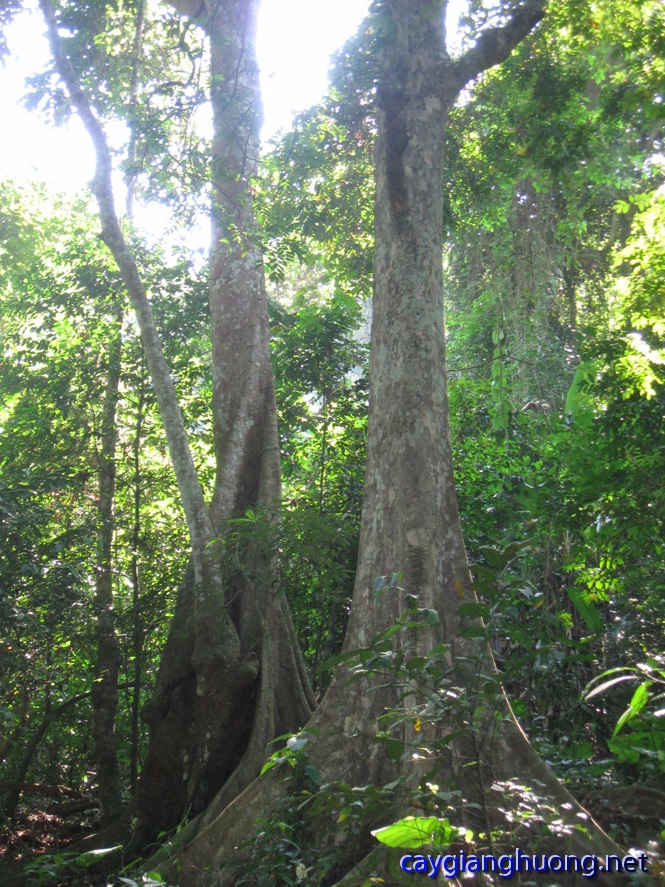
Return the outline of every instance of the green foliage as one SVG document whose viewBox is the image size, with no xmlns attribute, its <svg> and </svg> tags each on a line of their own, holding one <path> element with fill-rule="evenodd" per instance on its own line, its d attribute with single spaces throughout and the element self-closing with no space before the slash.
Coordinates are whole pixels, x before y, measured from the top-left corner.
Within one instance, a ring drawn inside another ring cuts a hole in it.
<svg viewBox="0 0 665 887">
<path fill-rule="evenodd" d="M 280 527 L 253 511 L 235 518 L 219 546 L 226 571 L 267 581 L 289 597 L 303 651 L 321 693 L 334 665 L 397 689 L 401 708 L 384 713 L 377 738 L 393 761 L 421 754 L 433 771 L 457 743 L 470 743 L 477 761 L 488 750 L 496 726 L 499 679 L 540 750 L 569 783 L 638 778 L 661 785 L 664 749 L 662 703 L 665 579 L 663 564 L 665 393 L 665 199 L 662 182 L 665 15 L 653 1 L 587 3 L 556 0 L 538 33 L 474 86 L 449 118 L 443 188 L 449 389 L 457 489 L 478 599 L 458 608 L 466 639 L 488 639 L 501 672 L 497 677 L 479 661 L 451 663 L 444 644 L 423 652 L 421 642 L 439 615 L 407 598 L 401 622 L 376 636 L 367 648 L 339 655 L 352 594 L 361 501 L 367 407 L 365 301 L 372 293 L 374 88 L 375 60 L 386 38 L 373 18 L 339 55 L 329 98 L 299 119 L 265 158 L 255 190 L 266 267 L 272 283 L 270 307 L 284 481 L 284 509 Z M 138 661 L 142 693 L 152 683 L 187 550 L 183 522 L 135 326 L 126 314 L 120 282 L 84 206 L 4 184 L 0 194 L 0 637 L 4 766 L 17 774 L 42 726 L 45 734 L 26 770 L 29 780 L 88 787 L 92 750 L 88 696 L 95 654 L 91 602 L 95 558 L 98 433 L 109 342 L 122 330 L 123 361 L 116 474 L 114 586 L 123 682 L 130 684 Z M 145 24 L 140 53 L 135 52 L 138 3 L 105 2 L 94 7 L 58 3 L 71 57 L 85 85 L 94 83 L 100 113 L 127 122 L 136 146 L 123 171 L 151 198 L 190 219 L 206 186 L 208 145 L 196 128 L 206 69 L 201 33 L 164 7 Z M 424 813 L 375 831 L 391 840 L 454 839 L 457 807 L 482 820 L 482 809 L 432 778 L 383 786 L 321 786 L 300 735 L 268 762 L 292 778 L 288 806 L 258 830 L 246 884 L 313 883 L 334 869 L 334 853 L 307 859 L 303 836 L 324 813 L 366 849 L 371 829 L 401 814 L 406 798 Z M 167 254 L 132 237 L 179 393 L 202 482 L 209 492 L 213 484 L 206 285 L 197 257 Z M 58 121 L 67 118 L 70 106 L 48 70 L 33 80 L 31 100 Z M 46 883 L 77 861 L 63 853 L 36 864 L 32 876 Z M 129 688 L 117 719 L 123 770 L 130 768 Z M 520 793 L 526 822 L 538 805 L 523 787 L 503 786 L 507 798 Z M 377 578 L 374 595 L 399 593 L 399 575 Z M 475 2 L 473 12 L 487 17 L 491 8 Z"/>
<path fill-rule="evenodd" d="M 373 149 L 375 128 L 372 113 L 373 74 L 371 69 L 373 28 L 369 19 L 357 37 L 350 40 L 337 56 L 329 94 L 321 103 L 298 117 L 292 131 L 282 137 L 263 160 L 258 184 L 257 215 L 261 225 L 267 273 L 272 280 L 281 281 L 295 262 L 321 265 L 337 287 L 356 298 L 368 299 L 372 291 L 373 255 Z"/>
<path fill-rule="evenodd" d="M 64 883 L 64 879 L 78 879 L 86 870 L 97 864 L 105 856 L 120 848 L 113 847 L 87 851 L 81 854 L 74 851 L 55 853 L 39 856 L 25 866 L 24 872 L 29 879 L 29 883 L 38 887 Z M 151 886 L 163 882 L 152 880 L 143 881 Z"/>
<path fill-rule="evenodd" d="M 330 673 L 317 672 L 322 661 L 341 646 L 352 592 L 362 493 L 367 386 L 365 376 L 367 348 L 357 339 L 363 313 L 356 302 L 342 289 L 334 288 L 312 270 L 291 297 L 280 291 L 281 301 L 272 301 L 273 356 L 276 376 L 278 414 L 280 422 L 284 492 L 284 506 L 280 542 L 280 584 L 288 595 L 304 655 L 315 676 L 317 687 L 326 686 Z"/>
<path fill-rule="evenodd" d="M 630 211 L 632 205 L 637 210 L 633 216 L 631 234 L 625 247 L 617 252 L 617 264 L 621 270 L 628 266 L 630 270 L 616 281 L 614 292 L 614 327 L 618 333 L 623 333 L 624 353 L 616 358 L 614 371 L 624 379 L 626 386 L 624 399 L 634 392 L 648 399 L 655 397 L 662 388 L 664 378 L 665 350 L 665 298 L 662 285 L 665 268 L 665 185 L 653 192 L 631 196 L 631 203 L 618 206 L 621 213 Z"/>
<path fill-rule="evenodd" d="M 124 2 L 113 0 L 83 5 L 64 0 L 55 4 L 65 50 L 83 87 L 93 99 L 94 110 L 101 117 L 126 124 L 133 144 L 123 163 L 124 180 L 148 202 L 173 209 L 173 223 L 191 224 L 207 191 L 209 179 L 209 144 L 199 120 L 200 110 L 207 98 L 203 34 L 166 5 L 153 9 L 147 16 L 139 0 Z M 55 76 L 52 61 L 45 70 L 28 78 L 29 91 L 24 103 L 31 109 L 38 108 L 57 125 L 67 121 L 71 113 L 71 104 L 64 88 Z"/>
<path fill-rule="evenodd" d="M 379 841 L 387 846 L 408 849 L 418 849 L 430 843 L 437 849 L 445 848 L 456 841 L 461 839 L 470 842 L 474 834 L 466 829 L 459 829 L 452 826 L 447 818 L 407 816 L 392 824 L 372 832 L 373 836 Z"/>
<path fill-rule="evenodd" d="M 599 666 L 633 666 L 663 650 L 662 485 L 663 376 L 662 371 L 662 173 L 663 70 L 650 47 L 660 45 L 665 21 L 661 9 L 649 3 L 588 5 L 553 3 L 543 29 L 482 81 L 453 113 L 448 133 L 445 225 L 448 230 L 446 276 L 449 388 L 458 498 L 478 592 L 498 628 L 492 646 L 516 706 L 531 734 L 555 745 L 566 759 L 586 740 L 595 766 L 610 757 L 608 743 L 619 714 L 577 701 Z M 530 543 L 497 577 L 489 548 L 505 552 L 512 543 Z"/>
<path fill-rule="evenodd" d="M 277 743 L 287 738 L 286 746 L 273 753 L 262 769 L 260 775 L 263 775 L 275 767 L 287 764 L 292 770 L 291 778 L 298 782 L 306 782 L 316 787 L 321 783 L 321 776 L 317 768 L 307 763 L 307 754 L 306 749 L 311 735 L 316 735 L 316 731 L 304 731 L 296 735 L 278 737 L 272 742 Z"/>
<path fill-rule="evenodd" d="M 165 618 L 188 555 L 174 480 L 163 455 L 165 447 L 135 328 L 124 316 L 122 285 L 84 204 L 47 197 L 39 187 L 19 189 L 8 182 L 2 186 L 0 301 L 0 429 L 0 640 L 2 652 L 2 715 L 10 740 L 2 749 L 7 779 L 88 789 L 91 783 L 92 744 L 89 693 L 96 653 L 92 605 L 98 528 L 97 493 L 100 429 L 110 345 L 121 330 L 123 349 L 116 484 L 114 585 L 117 627 L 122 649 L 121 682 L 124 686 L 118 720 L 121 766 L 129 770 L 132 697 L 137 657 L 142 695 L 152 679 L 166 628 Z M 209 422 L 205 394 L 210 374 L 196 353 L 205 346 L 205 289 L 190 274 L 189 262 L 179 257 L 170 262 L 137 244 L 138 257 L 154 283 L 154 304 L 191 425 L 204 429 Z M 212 482 L 209 445 L 202 440 L 196 452 L 204 482 Z M 134 556 L 139 570 L 147 563 L 154 565 L 140 577 L 140 595 L 135 598 L 132 574 Z"/>
<path fill-rule="evenodd" d="M 21 780 L 26 744 L 53 708 L 86 689 L 93 655 L 89 589 L 95 545 L 96 513 L 89 505 L 95 490 L 94 448 L 106 362 L 106 340 L 117 332 L 115 301 L 118 278 L 100 249 L 91 226 L 82 209 L 57 203 L 47 211 L 45 197 L 37 188 L 22 193 L 5 182 L 0 239 L 3 264 L 0 286 L 3 319 L 1 333 L 0 424 L 3 430 L 0 454 L 1 543 L 4 555 L 0 564 L 0 638 L 10 657 L 3 687 L 3 700 L 17 728 L 6 764 Z M 70 754 L 73 733 L 83 747 L 89 737 L 86 707 L 80 706 L 69 725 L 57 725 L 51 735 L 56 754 L 41 750 L 32 772 L 34 781 L 63 782 L 59 767 L 76 784 L 85 779 L 86 763 Z"/>
<path fill-rule="evenodd" d="M 381 843 L 394 848 L 417 849 L 431 844 L 436 852 L 459 843 L 473 843 L 476 849 L 485 847 L 493 852 L 525 839 L 536 843 L 552 824 L 560 826 L 560 812 L 539 796 L 537 787 L 513 783 L 493 783 L 490 790 L 502 794 L 501 808 L 506 820 L 500 829 L 484 805 L 491 785 L 484 785 L 484 773 L 490 773 L 494 741 L 503 719 L 508 716 L 499 679 L 488 663 L 486 642 L 496 634 L 501 614 L 482 603 L 467 602 L 459 606 L 456 615 L 472 624 L 461 635 L 482 641 L 466 648 L 468 654 L 452 658 L 446 645 L 436 645 L 423 655 L 414 655 L 413 646 L 426 647 L 428 633 L 437 622 L 428 608 L 420 608 L 412 595 L 404 595 L 405 613 L 396 624 L 377 634 L 366 648 L 345 652 L 332 661 L 345 666 L 350 680 L 367 679 L 366 692 L 380 692 L 388 686 L 399 695 L 398 705 L 378 718 L 376 741 L 383 744 L 394 761 L 419 761 L 415 771 L 409 767 L 401 778 L 384 786 L 349 787 L 343 784 L 322 785 L 306 805 L 310 818 L 336 811 L 338 825 L 350 827 L 356 837 L 368 832 Z M 489 585 L 489 570 L 494 570 L 494 588 L 502 587 L 500 579 L 511 567 L 524 545 L 514 544 L 503 550 L 488 547 L 485 553 L 489 564 L 484 585 Z M 375 580 L 375 594 L 402 594 L 397 574 Z M 467 797 L 458 788 L 459 771 L 449 766 L 451 756 L 464 762 Z M 580 751 L 580 764 L 587 774 L 589 748 Z M 394 820 L 394 811 L 418 810 Z M 371 829 L 372 818 L 378 818 L 380 827 Z"/>
<path fill-rule="evenodd" d="M 318 790 L 321 782 L 321 776 L 317 768 L 308 762 L 307 747 L 312 733 L 305 731 L 296 735 L 279 737 L 273 742 L 277 743 L 287 739 L 286 745 L 274 752 L 262 769 L 261 776 L 278 766 L 287 770 L 288 789 L 287 800 L 273 816 L 258 823 L 257 834 L 240 850 L 250 851 L 249 861 L 238 884 L 257 884 L 263 887 L 277 887 L 281 885 L 293 885 L 303 882 L 313 868 L 306 865 L 304 853 L 300 846 L 300 840 L 305 828 L 304 808 Z"/>
<path fill-rule="evenodd" d="M 640 771 L 665 772 L 665 669 L 662 656 L 639 663 L 634 667 L 622 667 L 606 671 L 592 680 L 586 688 L 585 697 L 586 702 L 624 683 L 637 683 L 626 709 L 619 717 L 608 745 L 620 764 L 636 765 Z"/>
<path fill-rule="evenodd" d="M 288 787 L 287 801 L 271 818 L 260 824 L 261 828 L 256 838 L 242 849 L 251 851 L 247 883 L 253 883 L 256 878 L 267 887 L 298 883 L 326 883 L 341 862 L 367 846 L 371 825 L 383 820 L 395 806 L 399 782 L 383 785 L 352 786 L 346 783 L 322 784 L 320 771 L 308 761 L 308 742 L 317 735 L 317 731 L 306 731 L 288 738 L 286 746 L 275 752 L 263 768 L 262 775 L 275 768 L 285 770 Z M 345 832 L 344 844 L 334 841 L 329 846 L 325 838 L 332 826 Z M 285 737 L 279 737 L 275 742 L 281 742 Z"/>
<path fill-rule="evenodd" d="M 278 885 L 294 885 L 302 883 L 308 872 L 298 840 L 298 823 L 289 821 L 293 818 L 292 810 L 286 809 L 279 818 L 257 823 L 257 835 L 251 846 L 253 862 L 247 867 L 246 876 L 235 882 L 239 885 L 257 885 L 257 887 L 278 887 Z"/>
</svg>

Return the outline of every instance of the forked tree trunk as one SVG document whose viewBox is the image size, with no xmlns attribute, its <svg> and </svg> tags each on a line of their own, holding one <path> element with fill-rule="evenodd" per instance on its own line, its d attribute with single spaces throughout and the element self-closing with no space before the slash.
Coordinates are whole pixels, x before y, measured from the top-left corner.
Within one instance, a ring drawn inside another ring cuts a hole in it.
<svg viewBox="0 0 665 887">
<path fill-rule="evenodd" d="M 270 357 L 267 305 L 261 253 L 257 246 L 251 182 L 257 169 L 262 111 L 255 54 L 256 0 L 224 0 L 197 5 L 193 13 L 210 40 L 213 119 L 212 174 L 212 240 L 209 288 L 213 376 L 212 409 L 217 472 L 210 512 L 214 536 L 224 538 L 230 520 L 241 517 L 251 508 L 258 516 L 256 538 L 248 541 L 244 555 L 250 579 L 245 575 L 225 575 L 224 594 L 215 604 L 230 613 L 239 643 L 238 659 L 215 670 L 207 681 L 203 694 L 195 690 L 199 676 L 191 664 L 198 630 L 190 573 L 185 577 L 161 666 L 155 696 L 145 711 L 151 728 L 150 749 L 140 782 L 136 810 L 150 833 L 174 827 L 184 815 L 206 812 L 199 825 L 219 811 L 256 777 L 273 737 L 305 724 L 313 709 L 314 701 L 285 600 L 274 591 L 274 527 L 278 518 L 281 487 L 274 383 Z M 187 4 L 172 3 L 179 11 L 189 14 Z"/>
<path fill-rule="evenodd" d="M 374 599 L 375 579 L 401 571 L 400 587 L 418 598 L 418 606 L 437 610 L 441 625 L 410 637 L 409 655 L 425 654 L 438 642 L 448 645 L 448 662 L 457 669 L 461 683 L 473 677 L 465 669 L 479 667 L 492 674 L 494 666 L 483 642 L 460 636 L 467 623 L 456 614 L 462 602 L 474 600 L 457 506 L 449 431 L 442 283 L 442 222 L 443 140 L 447 113 L 467 80 L 502 60 L 542 17 L 544 2 L 526 3 L 506 26 L 488 31 L 462 59 L 452 62 L 445 53 L 444 4 L 439 0 L 394 0 L 381 6 L 380 34 L 391 35 L 377 92 L 378 126 L 376 155 L 375 278 L 370 365 L 369 430 L 359 560 L 345 649 L 368 647 L 373 636 L 396 623 L 405 609 L 404 595 L 393 589 Z M 567 822 L 568 834 L 550 837 L 554 852 L 607 853 L 618 848 L 588 819 L 589 838 L 576 828 L 583 812 L 535 754 L 504 701 L 499 699 L 498 708 L 486 714 L 498 726 L 482 760 L 473 760 L 478 746 L 472 729 L 445 754 L 426 763 L 437 770 L 436 780 L 460 788 L 467 799 L 491 806 L 488 784 L 514 779 L 533 790 L 540 806 L 553 808 Z M 308 759 L 320 769 L 324 783 L 342 781 L 353 785 L 382 784 L 422 767 L 407 755 L 398 763 L 390 759 L 385 745 L 375 741 L 376 719 L 387 710 L 401 707 L 397 690 L 371 688 L 371 683 L 348 683 L 346 674 L 339 669 L 323 702 L 308 726 L 316 729 Z M 284 797 L 284 785 L 273 772 L 251 786 L 189 843 L 177 865 L 179 887 L 207 883 L 204 874 L 224 863 L 213 883 L 233 885 L 243 872 L 237 849 L 260 820 L 275 811 Z M 396 854 L 376 849 L 339 883 L 364 884 L 374 871 L 387 884 L 413 881 L 395 865 Z M 502 824 L 495 804 L 486 811 L 484 831 Z M 414 739 L 414 724 L 404 724 L 404 739 Z M 463 824 L 466 812 L 460 808 L 455 822 Z M 479 702 L 479 730 L 484 715 Z"/>
<path fill-rule="evenodd" d="M 193 558 L 182 582 L 154 696 L 143 713 L 150 726 L 150 746 L 131 807 L 134 851 L 192 814 L 224 806 L 257 775 L 270 740 L 305 723 L 315 705 L 285 599 L 275 594 L 269 531 L 263 530 L 246 547 L 247 568 L 238 576 L 225 576 L 211 542 L 224 533 L 228 521 L 253 508 L 271 529 L 279 509 L 280 477 L 274 386 L 270 364 L 267 309 L 261 256 L 253 244 L 254 222 L 250 180 L 256 168 L 261 110 L 254 47 L 256 0 L 173 1 L 175 8 L 204 27 L 211 41 L 212 94 L 215 131 L 213 146 L 213 244 L 210 287 L 213 366 L 213 410 L 217 479 L 211 507 L 206 506 L 186 436 L 184 423 L 144 287 L 117 220 L 111 182 L 111 160 L 106 138 L 65 54 L 50 0 L 40 0 L 58 70 L 94 143 L 98 163 L 93 185 L 102 223 L 102 237 L 116 259 L 135 309 L 190 535 Z"/>
</svg>

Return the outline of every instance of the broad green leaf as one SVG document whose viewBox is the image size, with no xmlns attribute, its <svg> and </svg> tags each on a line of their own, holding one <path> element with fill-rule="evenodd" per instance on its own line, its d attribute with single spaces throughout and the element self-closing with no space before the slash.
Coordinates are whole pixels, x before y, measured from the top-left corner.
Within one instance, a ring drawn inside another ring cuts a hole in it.
<svg viewBox="0 0 665 887">
<path fill-rule="evenodd" d="M 584 699 L 588 701 L 590 699 L 606 691 L 617 684 L 624 682 L 637 680 L 637 676 L 634 674 L 624 674 L 603 683 L 596 687 L 591 691 L 584 695 Z"/>
<path fill-rule="evenodd" d="M 629 723 L 645 706 L 649 699 L 649 688 L 652 682 L 646 681 L 637 687 L 631 699 L 629 706 L 626 711 L 622 714 L 617 723 L 613 735 L 613 739 L 617 736 L 625 724 Z"/>
<path fill-rule="evenodd" d="M 372 831 L 372 835 L 383 844 L 392 847 L 408 849 L 417 849 L 433 841 L 435 834 L 441 846 L 449 843 L 457 836 L 458 830 L 450 825 L 448 819 L 441 819 L 437 817 L 418 817 L 408 816 L 393 824 L 377 830 Z"/>
<path fill-rule="evenodd" d="M 478 602 L 467 602 L 458 607 L 456 612 L 458 616 L 472 618 L 487 618 L 490 612 L 488 607 Z"/>
<path fill-rule="evenodd" d="M 392 760 L 397 761 L 401 760 L 404 750 L 406 744 L 402 741 L 391 737 L 385 740 L 386 747 L 389 756 Z"/>
<path fill-rule="evenodd" d="M 482 626 L 477 625 L 473 625 L 466 628 L 460 633 L 462 637 L 470 639 L 485 638 L 487 633 L 487 629 Z"/>
<path fill-rule="evenodd" d="M 585 597 L 583 593 L 574 587 L 569 587 L 567 591 L 570 599 L 589 630 L 597 634 L 602 631 L 603 625 L 601 618 L 597 610 L 592 601 Z"/>
<path fill-rule="evenodd" d="M 492 568 L 499 571 L 504 569 L 506 566 L 508 561 L 504 552 L 492 546 L 480 546 L 480 551 Z"/>
</svg>

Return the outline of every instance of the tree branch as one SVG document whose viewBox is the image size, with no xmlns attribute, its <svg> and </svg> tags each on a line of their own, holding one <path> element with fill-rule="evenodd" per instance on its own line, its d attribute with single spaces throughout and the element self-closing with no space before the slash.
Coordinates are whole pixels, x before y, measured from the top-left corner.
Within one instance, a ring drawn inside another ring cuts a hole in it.
<svg viewBox="0 0 665 887">
<path fill-rule="evenodd" d="M 514 11 L 510 19 L 505 25 L 489 29 L 480 34 L 475 45 L 451 65 L 447 64 L 448 77 L 451 73 L 457 90 L 463 89 L 465 84 L 486 70 L 504 61 L 516 47 L 544 17 L 548 0 L 527 0 L 524 4 Z"/>
<path fill-rule="evenodd" d="M 149 300 L 132 253 L 123 235 L 115 210 L 112 182 L 112 161 L 104 131 L 93 111 L 66 53 L 59 32 L 51 0 L 38 0 L 47 25 L 49 42 L 58 73 L 65 83 L 72 102 L 90 136 L 96 152 L 96 173 L 90 186 L 97 201 L 102 228 L 101 237 L 113 255 L 130 296 L 140 329 L 143 346 L 155 392 L 190 536 L 195 580 L 194 615 L 195 648 L 190 660 L 197 674 L 197 694 L 203 694 L 207 672 L 212 674 L 211 663 L 237 663 L 240 658 L 240 640 L 228 610 L 224 605 L 224 589 L 221 574 L 208 548 L 213 536 L 212 522 L 192 456 L 182 414 L 169 368 L 165 358 Z"/>
<path fill-rule="evenodd" d="M 59 32 L 51 0 L 38 0 L 46 22 L 51 50 L 58 72 L 65 84 L 73 105 L 80 117 L 93 143 L 96 156 L 96 171 L 90 187 L 97 201 L 102 228 L 101 237 L 115 258 L 131 299 L 138 321 L 173 465 L 194 551 L 195 562 L 201 557 L 212 536 L 212 528 L 203 493 L 193 461 L 181 412 L 168 366 L 164 356 L 149 300 L 135 261 L 122 233 L 115 208 L 112 181 L 112 164 L 110 152 L 104 131 L 93 111 L 66 53 Z"/>
</svg>

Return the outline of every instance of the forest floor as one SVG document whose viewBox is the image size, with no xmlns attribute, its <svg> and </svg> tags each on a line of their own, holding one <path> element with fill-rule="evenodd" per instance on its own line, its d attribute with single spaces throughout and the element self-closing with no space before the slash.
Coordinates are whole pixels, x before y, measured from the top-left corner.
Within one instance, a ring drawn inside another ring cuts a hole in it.
<svg viewBox="0 0 665 887">
<path fill-rule="evenodd" d="M 33 805 L 21 807 L 11 822 L 5 819 L 0 826 L 0 885 L 45 885 L 58 883 L 58 874 L 79 853 L 69 849 L 98 829 L 98 802 L 92 797 L 81 797 L 54 803 L 52 799 L 40 798 L 32 796 Z M 92 884 L 83 877 L 78 880 L 68 877 L 60 882 L 66 884 Z M 26 875 L 25 866 L 34 870 Z"/>
<path fill-rule="evenodd" d="M 35 885 L 93 887 L 108 883 L 108 879 L 99 880 L 88 876 L 80 866 L 72 867 L 72 862 L 80 858 L 78 852 L 70 850 L 83 838 L 98 830 L 98 809 L 94 797 L 83 797 L 58 803 L 41 804 L 41 809 L 22 809 L 11 824 L 6 821 L 0 828 L 0 883 L 5 887 L 31 887 Z M 665 792 L 642 785 L 604 787 L 580 793 L 579 800 L 599 824 L 625 848 L 647 848 L 653 861 L 650 872 L 656 882 L 665 884 Z"/>
</svg>

